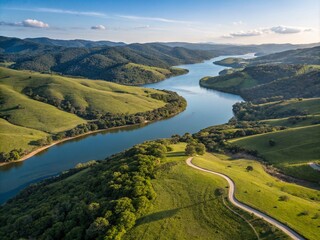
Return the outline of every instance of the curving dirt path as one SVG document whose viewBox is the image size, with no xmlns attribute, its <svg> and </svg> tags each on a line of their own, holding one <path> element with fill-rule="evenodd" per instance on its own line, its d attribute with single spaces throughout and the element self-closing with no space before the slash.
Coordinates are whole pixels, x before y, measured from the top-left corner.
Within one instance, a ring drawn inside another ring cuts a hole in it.
<svg viewBox="0 0 320 240">
<path fill-rule="evenodd" d="M 201 171 L 217 175 L 223 178 L 228 182 L 229 186 L 228 198 L 231 203 L 239 208 L 240 208 L 245 211 L 255 215 L 260 218 L 275 226 L 281 230 L 293 239 L 296 240 L 304 240 L 305 238 L 284 224 L 273 218 L 249 206 L 243 203 L 239 202 L 236 198 L 234 194 L 235 192 L 235 185 L 231 178 L 230 178 L 226 175 L 216 172 L 199 167 L 193 164 L 192 161 L 193 157 L 191 157 L 186 160 L 187 165 Z"/>
</svg>

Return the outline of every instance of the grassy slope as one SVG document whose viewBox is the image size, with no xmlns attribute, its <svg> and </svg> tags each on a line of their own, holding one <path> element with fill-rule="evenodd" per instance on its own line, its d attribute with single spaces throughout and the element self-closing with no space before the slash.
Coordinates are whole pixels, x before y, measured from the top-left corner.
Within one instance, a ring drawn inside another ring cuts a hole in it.
<svg viewBox="0 0 320 240">
<path fill-rule="evenodd" d="M 301 97 L 313 97 L 318 96 L 319 82 L 319 65 L 285 65 L 277 64 L 275 65 L 259 65 L 245 68 L 245 69 L 228 74 L 214 77 L 205 77 L 200 80 L 200 85 L 204 87 L 210 88 L 221 91 L 239 94 L 247 100 L 251 100 L 268 97 L 279 96 L 283 96 L 284 98 Z"/>
<path fill-rule="evenodd" d="M 227 184 L 218 177 L 192 169 L 185 164 L 186 157 L 184 153 L 185 144 L 180 144 L 176 145 L 172 145 L 174 148 L 174 152 L 169 153 L 167 158 L 160 167 L 156 176 L 152 183 L 157 194 L 154 207 L 145 216 L 138 220 L 136 226 L 125 235 L 124 239 L 222 239 L 256 239 L 253 232 L 243 220 L 228 210 L 223 204 L 221 197 L 214 196 L 214 190 L 219 187 L 223 187 Z"/>
<path fill-rule="evenodd" d="M 258 162 L 251 160 L 229 160 L 225 155 L 219 155 L 215 156 L 208 153 L 206 155 L 194 158 L 193 163 L 201 167 L 226 174 L 233 179 L 236 185 L 236 196 L 239 200 L 252 206 L 268 214 L 285 223 L 309 239 L 318 239 L 318 234 L 320 222 L 320 217 L 314 218 L 319 215 L 320 198 L 319 191 L 313 190 L 296 185 L 280 181 L 266 173 L 263 168 Z M 289 197 L 289 201 L 279 201 L 279 197 L 285 195 Z M 244 169 L 249 165 L 253 166 L 254 171 L 248 172 Z M 308 211 L 307 215 L 298 215 L 304 211 Z"/>
<path fill-rule="evenodd" d="M 292 99 L 283 101 L 267 103 L 265 104 L 260 104 L 258 105 L 268 107 L 268 105 L 275 105 L 273 106 L 277 108 L 273 108 L 276 114 L 280 114 L 286 111 L 292 110 L 296 110 L 300 112 L 305 112 L 308 114 L 320 114 L 320 98 L 305 98 L 300 101 L 297 99 Z"/>
<path fill-rule="evenodd" d="M 57 108 L 47 104 L 31 99 L 24 95 L 14 90 L 9 86 L 0 83 L 0 92 L 1 97 L 4 101 L 4 103 L 0 105 L 0 111 L 1 117 L 6 116 L 7 120 L 11 123 L 16 125 L 30 128 L 40 130 L 46 132 L 53 133 L 70 129 L 86 121 L 70 113 L 65 112 L 58 109 Z M 20 108 L 16 107 L 20 104 Z"/>
<path fill-rule="evenodd" d="M 29 145 L 30 141 L 33 141 L 44 138 L 47 134 L 41 131 L 36 130 L 28 128 L 17 126 L 12 124 L 5 120 L 0 118 L 0 151 L 8 152 L 14 148 L 21 148 L 25 149 L 29 151 L 33 149 L 35 147 L 31 145 Z"/>
<path fill-rule="evenodd" d="M 250 149 L 257 150 L 267 161 L 283 171 L 285 173 L 289 175 L 294 176 L 311 181 L 320 182 L 320 173 L 308 166 L 308 162 L 320 162 L 320 150 L 319 146 L 320 142 L 320 125 L 294 128 L 276 132 L 263 134 L 241 138 L 230 141 L 231 143 Z M 276 143 L 276 145 L 272 147 L 268 144 L 270 139 L 273 139 Z"/>
<path fill-rule="evenodd" d="M 151 98 L 149 94 L 156 93 L 164 93 L 157 90 L 125 86 L 107 82 L 63 77 L 55 75 L 41 74 L 28 71 L 18 71 L 0 67 L 0 117 L 5 118 L 8 122 L 2 121 L 3 129 L 1 129 L 1 140 L 0 151 L 6 151 L 15 148 L 24 148 L 29 150 L 35 147 L 28 144 L 28 140 L 34 140 L 39 139 L 46 135 L 45 133 L 55 133 L 73 128 L 78 125 L 87 121 L 73 114 L 60 110 L 53 106 L 30 98 L 23 93 L 24 89 L 28 87 L 32 88 L 34 93 L 51 98 L 63 100 L 67 99 L 75 106 L 82 108 L 89 107 L 98 111 L 116 113 L 134 113 L 147 111 L 164 106 L 164 102 Z M 20 140 L 12 141 L 16 133 L 23 130 L 35 134 L 31 137 L 24 134 Z M 11 130 L 12 134 L 9 134 Z"/>
<path fill-rule="evenodd" d="M 0 68 L 1 83 L 11 86 L 18 92 L 22 92 L 24 88 L 29 87 L 33 89 L 33 92 L 41 96 L 51 97 L 62 100 L 69 100 L 73 106 L 84 108 L 89 107 L 97 110 L 97 111 L 117 113 L 133 113 L 150 110 L 166 105 L 161 101 L 156 100 L 149 97 L 149 93 L 162 93 L 155 90 L 147 90 L 142 88 L 125 86 L 120 85 L 103 81 L 89 81 L 86 79 L 78 79 L 38 73 L 31 73 L 27 71 L 17 71 L 9 69 Z M 3 78 L 8 76 L 10 78 Z"/>
</svg>

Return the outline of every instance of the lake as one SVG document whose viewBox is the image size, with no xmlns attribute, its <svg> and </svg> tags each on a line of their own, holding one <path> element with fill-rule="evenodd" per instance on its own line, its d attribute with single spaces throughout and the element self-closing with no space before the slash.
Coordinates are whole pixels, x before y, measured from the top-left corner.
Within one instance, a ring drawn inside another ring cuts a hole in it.
<svg viewBox="0 0 320 240">
<path fill-rule="evenodd" d="M 115 153 L 119 152 L 143 141 L 161 138 L 169 137 L 175 134 L 194 133 L 209 126 L 225 123 L 233 116 L 232 109 L 233 104 L 243 100 L 240 96 L 220 92 L 203 88 L 199 86 L 199 81 L 202 77 L 209 76 L 215 76 L 226 67 L 213 64 L 213 62 L 225 58 L 225 56 L 221 56 L 204 62 L 195 64 L 183 65 L 178 67 L 188 69 L 189 73 L 185 75 L 173 77 L 158 83 L 145 85 L 145 87 L 170 90 L 176 92 L 187 100 L 188 105 L 185 111 L 174 117 L 160 121 L 140 126 L 136 126 L 107 131 L 82 137 L 56 145 L 25 161 L 8 165 L 0 168 L 0 204 L 14 196 L 22 189 L 31 184 L 39 181 L 45 178 L 56 175 L 64 171 L 74 167 L 77 163 L 93 160 L 103 159 Z M 246 54 L 238 57 L 249 58 L 253 57 L 253 54 Z"/>
</svg>

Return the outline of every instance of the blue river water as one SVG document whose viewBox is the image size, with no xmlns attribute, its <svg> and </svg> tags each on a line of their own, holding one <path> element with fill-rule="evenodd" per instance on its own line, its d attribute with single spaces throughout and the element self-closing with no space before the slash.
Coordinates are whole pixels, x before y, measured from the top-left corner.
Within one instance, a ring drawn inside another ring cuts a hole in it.
<svg viewBox="0 0 320 240">
<path fill-rule="evenodd" d="M 56 145 L 36 155 L 25 161 L 8 165 L 0 168 L 0 204 L 14 196 L 22 189 L 31 184 L 39 181 L 45 178 L 56 175 L 75 166 L 78 162 L 84 162 L 95 159 L 103 159 L 115 153 L 119 152 L 143 141 L 161 138 L 169 137 L 175 134 L 194 133 L 209 126 L 225 123 L 233 116 L 232 109 L 233 104 L 242 100 L 241 96 L 223 93 L 218 91 L 210 90 L 200 87 L 199 81 L 202 77 L 209 76 L 216 76 L 224 67 L 213 64 L 213 62 L 225 58 L 225 56 L 221 56 L 204 62 L 195 64 L 183 65 L 178 67 L 188 69 L 189 73 L 185 75 L 173 77 L 158 83 L 145 85 L 145 87 L 170 90 L 176 92 L 187 100 L 188 105 L 185 111 L 174 117 L 160 121 L 140 126 L 136 126 L 107 131 L 85 136 Z M 250 58 L 254 55 L 252 54 L 238 56 L 245 58 Z"/>
</svg>

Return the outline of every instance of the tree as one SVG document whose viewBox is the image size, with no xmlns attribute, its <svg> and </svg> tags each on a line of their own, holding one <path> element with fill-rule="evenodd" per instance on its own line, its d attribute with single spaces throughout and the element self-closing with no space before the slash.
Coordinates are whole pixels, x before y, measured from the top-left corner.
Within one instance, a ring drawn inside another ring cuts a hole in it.
<svg viewBox="0 0 320 240">
<path fill-rule="evenodd" d="M 197 145 L 196 143 L 195 149 L 197 154 L 202 155 L 204 154 L 206 149 L 204 144 L 200 143 L 198 143 Z"/>
<path fill-rule="evenodd" d="M 188 144 L 185 149 L 185 154 L 189 156 L 192 156 L 196 153 L 196 149 L 194 145 L 192 144 Z"/>
<path fill-rule="evenodd" d="M 249 165 L 249 166 L 246 167 L 246 170 L 249 171 L 253 171 L 253 167 Z"/>
<path fill-rule="evenodd" d="M 276 145 L 276 142 L 272 139 L 269 140 L 269 145 L 272 147 Z"/>
<path fill-rule="evenodd" d="M 95 220 L 90 226 L 87 230 L 86 233 L 88 239 L 96 239 L 97 237 L 102 235 L 106 233 L 109 225 L 109 221 L 106 219 L 102 217 L 99 217 L 95 219 Z"/>
<path fill-rule="evenodd" d="M 223 195 L 224 193 L 224 189 L 222 188 L 216 188 L 214 192 L 215 196 L 218 196 L 216 197 Z"/>
</svg>

